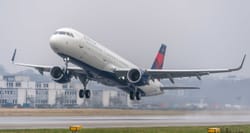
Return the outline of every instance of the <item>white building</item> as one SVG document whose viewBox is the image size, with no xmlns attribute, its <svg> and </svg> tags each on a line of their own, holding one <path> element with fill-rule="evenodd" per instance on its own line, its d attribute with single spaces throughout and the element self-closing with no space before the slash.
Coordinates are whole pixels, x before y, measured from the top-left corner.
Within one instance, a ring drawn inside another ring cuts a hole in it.
<svg viewBox="0 0 250 133">
<path fill-rule="evenodd" d="M 28 77 L 22 76 L 1 76 L 0 81 L 0 105 L 22 105 L 27 104 L 31 105 L 35 107 L 47 107 L 55 105 L 57 102 L 58 95 L 59 96 L 63 97 L 63 101 L 62 104 L 80 104 L 81 100 L 78 100 L 77 94 L 78 90 L 77 88 L 72 88 L 80 85 L 71 85 L 71 83 L 67 84 L 58 84 L 52 81 L 50 82 L 41 82 L 31 81 Z"/>
<path fill-rule="evenodd" d="M 100 90 L 100 89 L 98 90 L 92 90 L 93 97 L 91 97 L 91 101 L 92 105 L 104 107 L 129 107 L 130 105 L 130 101 L 129 97 L 126 92 L 124 92 L 120 90 L 114 90 L 104 89 Z"/>
<path fill-rule="evenodd" d="M 84 105 L 100 107 L 111 107 L 128 106 L 129 100 L 128 95 L 124 92 L 105 89 L 106 90 L 100 90 L 92 89 L 92 96 L 90 100 L 80 99 L 78 95 L 78 91 L 83 87 L 81 83 L 77 82 L 73 82 L 66 84 L 59 84 L 52 81 L 48 82 L 44 82 L 30 81 L 29 77 L 23 76 L 0 76 L 0 106 L 13 106 L 17 105 L 31 107 L 74 107 Z"/>
</svg>

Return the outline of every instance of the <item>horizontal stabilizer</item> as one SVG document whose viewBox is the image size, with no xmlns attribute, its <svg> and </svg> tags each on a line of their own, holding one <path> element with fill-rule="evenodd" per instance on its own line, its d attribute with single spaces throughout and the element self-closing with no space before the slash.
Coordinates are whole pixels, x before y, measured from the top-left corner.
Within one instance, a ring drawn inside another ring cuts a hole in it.
<svg viewBox="0 0 250 133">
<path fill-rule="evenodd" d="M 161 90 L 179 90 L 192 89 L 201 89 L 198 87 L 160 87 Z"/>
</svg>

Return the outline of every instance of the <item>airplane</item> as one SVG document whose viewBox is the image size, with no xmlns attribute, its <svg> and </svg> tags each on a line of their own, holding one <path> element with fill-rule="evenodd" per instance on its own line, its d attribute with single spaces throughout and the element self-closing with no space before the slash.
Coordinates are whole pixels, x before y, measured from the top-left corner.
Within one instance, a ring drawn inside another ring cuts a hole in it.
<svg viewBox="0 0 250 133">
<path fill-rule="evenodd" d="M 169 79 L 172 84 L 175 84 L 174 78 L 195 77 L 199 80 L 201 80 L 201 76 L 217 73 L 232 72 L 242 69 L 246 56 L 244 56 L 239 67 L 227 69 L 199 69 L 183 70 L 163 69 L 164 60 L 166 49 L 166 45 L 162 44 L 157 54 L 151 69 L 144 69 L 139 67 L 118 55 L 89 37 L 71 28 L 60 28 L 50 37 L 49 42 L 51 49 L 63 59 L 65 66 L 50 66 L 19 63 L 15 63 L 16 49 L 15 49 L 11 59 L 12 63 L 16 65 L 34 68 L 42 74 L 45 72 L 49 72 L 52 78 L 55 82 L 64 84 L 70 82 L 73 77 L 80 80 L 84 88 L 79 90 L 79 98 L 90 98 L 92 92 L 87 87 L 88 81 L 95 81 L 104 85 L 116 87 L 128 93 L 131 100 L 141 100 L 141 97 L 151 96 L 163 94 L 164 90 L 185 89 L 200 89 L 197 87 L 178 87 L 164 86 L 160 81 L 160 79 Z M 69 62 L 77 66 L 75 67 L 68 67 Z"/>
</svg>

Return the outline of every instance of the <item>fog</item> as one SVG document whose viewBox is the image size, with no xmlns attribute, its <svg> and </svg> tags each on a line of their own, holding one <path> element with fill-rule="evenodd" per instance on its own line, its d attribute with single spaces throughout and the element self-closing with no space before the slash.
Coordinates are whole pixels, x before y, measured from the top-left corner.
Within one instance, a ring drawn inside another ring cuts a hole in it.
<svg viewBox="0 0 250 133">
<path fill-rule="evenodd" d="M 48 41 L 50 36 L 54 33 L 56 29 L 63 27 L 71 27 L 89 36 L 98 42 L 114 51 L 139 66 L 145 68 L 150 67 L 157 51 L 161 43 L 167 43 L 167 52 L 165 68 L 177 69 L 198 68 L 220 68 L 235 67 L 239 65 L 244 54 L 250 55 L 250 1 L 246 0 L 237 1 L 231 0 L 191 0 L 187 1 L 183 0 L 155 0 L 157 1 L 129 0 L 124 1 L 118 0 L 106 0 L 102 1 L 96 0 L 77 0 L 73 1 L 65 0 L 56 0 L 52 1 L 46 0 L 42 1 L 32 0 L 25 0 L 21 1 L 15 0 L 0 0 L 0 36 L 1 62 L 8 71 L 18 71 L 24 69 L 11 65 L 10 60 L 13 50 L 17 47 L 17 61 L 26 63 L 43 64 L 50 65 L 63 64 L 62 59 L 51 51 Z M 250 70 L 248 69 L 250 65 L 247 57 L 243 71 L 233 73 L 223 74 L 223 76 L 234 75 L 241 77 L 249 77 Z"/>
</svg>

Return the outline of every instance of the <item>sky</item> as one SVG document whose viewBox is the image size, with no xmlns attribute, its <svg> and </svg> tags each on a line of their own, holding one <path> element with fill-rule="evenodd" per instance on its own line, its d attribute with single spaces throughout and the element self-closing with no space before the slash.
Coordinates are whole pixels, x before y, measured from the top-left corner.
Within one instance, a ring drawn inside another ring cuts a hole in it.
<svg viewBox="0 0 250 133">
<path fill-rule="evenodd" d="M 54 33 L 56 29 L 63 27 L 70 27 L 79 31 L 89 36 L 101 44 L 114 51 L 142 68 L 150 68 L 161 43 L 165 43 L 167 46 L 166 58 L 164 68 L 173 69 L 214 68 L 224 68 L 235 67 L 239 65 L 244 54 L 250 55 L 250 0 L 146 0 L 72 0 L 21 0 L 0 0 L 0 58 L 0 62 L 8 71 L 15 72 L 24 69 L 11 64 L 10 59 L 15 48 L 17 48 L 16 62 L 47 65 L 63 65 L 63 60 L 51 50 L 49 44 L 49 37 Z M 236 75 L 240 77 L 249 77 L 250 69 L 249 57 L 247 57 L 243 70 L 238 72 L 223 74 L 223 76 Z"/>
</svg>

